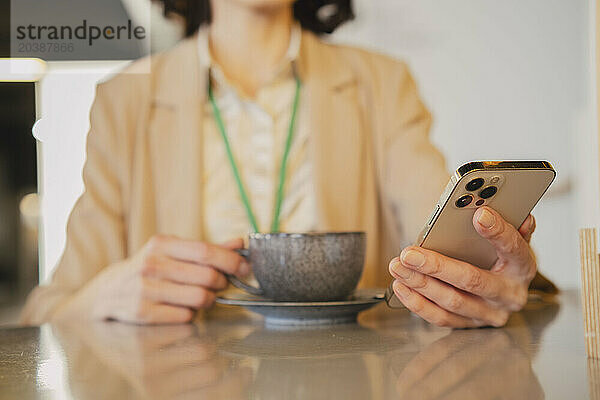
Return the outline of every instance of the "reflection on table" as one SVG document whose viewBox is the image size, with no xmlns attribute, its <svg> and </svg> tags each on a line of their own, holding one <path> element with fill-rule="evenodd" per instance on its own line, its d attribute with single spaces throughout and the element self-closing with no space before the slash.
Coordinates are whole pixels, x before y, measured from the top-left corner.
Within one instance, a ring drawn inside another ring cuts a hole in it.
<svg viewBox="0 0 600 400">
<path fill-rule="evenodd" d="M 581 330 L 572 320 L 580 321 L 577 292 L 562 295 L 559 303 L 533 302 L 522 312 L 514 316 L 505 329 L 450 330 L 432 327 L 404 311 L 392 311 L 381 305 L 361 316 L 357 324 L 307 328 L 265 327 L 261 319 L 233 308 L 219 307 L 193 325 L 143 327 L 112 322 L 87 324 L 77 323 L 0 331 L 0 398 L 32 397 L 88 399 L 144 398 L 169 399 L 387 399 L 391 398 L 420 399 L 527 399 L 558 398 L 559 390 L 567 390 L 575 399 L 588 397 L 585 355 Z M 577 367 L 566 369 L 559 363 L 539 362 L 556 356 Z M 545 336 L 552 336 L 552 342 L 546 344 Z"/>
<path fill-rule="evenodd" d="M 501 330 L 494 330 L 490 332 L 480 330 L 476 332 L 456 331 L 438 340 L 416 355 L 406 364 L 401 356 L 396 385 L 397 394 L 408 399 L 492 399 L 544 399 L 544 393 L 532 368 L 530 358 L 507 333 Z M 390 364 L 394 370 L 394 359 Z"/>
</svg>

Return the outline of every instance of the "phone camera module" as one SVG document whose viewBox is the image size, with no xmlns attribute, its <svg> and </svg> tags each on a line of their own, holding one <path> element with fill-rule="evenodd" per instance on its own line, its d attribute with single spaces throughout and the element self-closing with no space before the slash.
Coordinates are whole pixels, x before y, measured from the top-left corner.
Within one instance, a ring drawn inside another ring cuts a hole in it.
<svg viewBox="0 0 600 400">
<path fill-rule="evenodd" d="M 461 208 L 463 208 L 469 205 L 473 200 L 473 196 L 469 194 L 467 194 L 462 196 L 455 202 L 456 207 Z"/>
<path fill-rule="evenodd" d="M 496 186 L 489 186 L 485 188 L 480 192 L 480 197 L 484 199 L 486 199 L 490 198 L 496 194 L 498 189 L 497 188 Z"/>
<path fill-rule="evenodd" d="M 476 178 L 467 183 L 466 188 L 469 191 L 475 191 L 481 188 L 484 184 L 484 179 L 482 178 Z"/>
</svg>

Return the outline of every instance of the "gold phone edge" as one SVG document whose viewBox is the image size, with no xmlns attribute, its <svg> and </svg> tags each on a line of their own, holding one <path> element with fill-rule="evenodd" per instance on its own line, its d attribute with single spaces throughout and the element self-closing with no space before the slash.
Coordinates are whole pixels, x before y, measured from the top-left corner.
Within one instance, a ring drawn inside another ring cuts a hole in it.
<svg viewBox="0 0 600 400">
<path fill-rule="evenodd" d="M 479 171 L 487 171 L 497 169 L 518 169 L 522 170 L 535 169 L 550 169 L 554 174 L 551 184 L 556 176 L 556 171 L 549 161 L 505 161 L 474 161 L 466 163 L 457 168 L 451 177 L 433 211 L 417 237 L 414 245 L 420 247 L 424 242 L 435 221 L 451 197 L 455 189 L 457 184 L 462 178 L 471 173 Z M 540 198 L 546 193 L 544 192 Z"/>
</svg>

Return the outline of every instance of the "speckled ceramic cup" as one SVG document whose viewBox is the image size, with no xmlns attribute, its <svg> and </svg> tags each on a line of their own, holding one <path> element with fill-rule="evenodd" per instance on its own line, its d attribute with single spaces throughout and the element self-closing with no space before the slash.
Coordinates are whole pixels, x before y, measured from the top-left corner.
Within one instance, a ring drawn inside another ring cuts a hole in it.
<svg viewBox="0 0 600 400">
<path fill-rule="evenodd" d="M 362 273 L 366 248 L 366 234 L 362 232 L 328 232 L 326 233 L 294 233 L 250 234 L 249 239 L 249 248 L 237 251 L 249 260 L 260 287 L 253 287 L 232 276 L 228 278 L 234 285 L 252 294 L 278 301 L 308 302 L 344 300 L 355 290 Z"/>
</svg>

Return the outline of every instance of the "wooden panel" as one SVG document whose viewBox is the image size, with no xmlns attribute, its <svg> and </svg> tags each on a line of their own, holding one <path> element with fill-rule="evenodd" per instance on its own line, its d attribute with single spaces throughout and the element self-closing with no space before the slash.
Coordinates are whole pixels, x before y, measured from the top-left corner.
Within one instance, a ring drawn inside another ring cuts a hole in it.
<svg viewBox="0 0 600 400">
<path fill-rule="evenodd" d="M 581 229 L 580 232 L 581 271 L 582 287 L 581 293 L 584 318 L 584 330 L 587 356 L 600 359 L 600 260 L 597 249 L 597 232 L 595 228 L 591 229 Z"/>
</svg>

